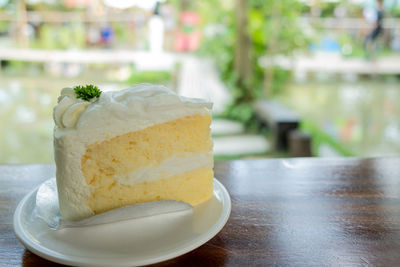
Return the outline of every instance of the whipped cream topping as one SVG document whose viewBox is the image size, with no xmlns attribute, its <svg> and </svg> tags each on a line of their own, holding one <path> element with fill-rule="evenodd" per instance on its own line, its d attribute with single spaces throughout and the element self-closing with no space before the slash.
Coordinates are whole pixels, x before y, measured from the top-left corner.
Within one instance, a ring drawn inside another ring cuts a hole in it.
<svg viewBox="0 0 400 267">
<path fill-rule="evenodd" d="M 76 123 L 78 120 L 81 114 L 87 107 L 91 103 L 86 101 L 76 98 L 75 91 L 71 88 L 63 88 L 60 96 L 58 99 L 58 103 L 54 109 L 53 114 L 53 118 L 56 125 L 60 128 L 68 128 L 75 127 Z"/>
<path fill-rule="evenodd" d="M 63 89 L 53 112 L 55 124 L 54 135 L 54 151 L 55 155 L 57 184 L 60 204 L 60 210 L 64 218 L 68 220 L 78 220 L 94 215 L 86 203 L 86 199 L 91 193 L 81 171 L 81 158 L 90 144 L 103 141 L 129 132 L 138 131 L 154 125 L 197 114 L 203 115 L 209 113 L 212 107 L 212 103 L 199 99 L 188 98 L 180 96 L 163 86 L 147 84 L 141 84 L 123 90 L 104 92 L 98 97 L 89 102 L 77 98 L 72 87 Z M 203 160 L 203 164 L 209 164 L 210 160 Z M 173 171 L 169 169 L 168 174 L 173 175 Z M 175 170 L 180 174 L 180 170 Z"/>
</svg>

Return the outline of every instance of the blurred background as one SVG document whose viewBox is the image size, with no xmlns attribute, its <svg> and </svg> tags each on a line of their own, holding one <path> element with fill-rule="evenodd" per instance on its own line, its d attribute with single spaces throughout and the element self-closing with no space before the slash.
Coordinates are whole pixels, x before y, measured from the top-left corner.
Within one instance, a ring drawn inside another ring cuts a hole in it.
<svg viewBox="0 0 400 267">
<path fill-rule="evenodd" d="M 398 155 L 400 151 L 400 10 L 400 0 L 218 0 L 200 1 L 178 0 L 151 1 L 129 0 L 0 0 L 0 163 L 53 163 L 52 135 L 54 126 L 52 112 L 61 88 L 74 85 L 95 84 L 103 91 L 123 89 L 132 84 L 145 82 L 165 85 L 185 96 L 205 98 L 214 102 L 212 133 L 216 160 L 243 158 L 308 156 L 329 157 L 352 156 L 387 156 Z"/>
</svg>

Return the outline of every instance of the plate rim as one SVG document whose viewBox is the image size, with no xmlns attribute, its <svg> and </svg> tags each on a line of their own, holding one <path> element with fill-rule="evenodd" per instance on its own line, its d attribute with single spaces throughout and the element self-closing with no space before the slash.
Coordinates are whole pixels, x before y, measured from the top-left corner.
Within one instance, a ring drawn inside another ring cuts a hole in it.
<svg viewBox="0 0 400 267">
<path fill-rule="evenodd" d="M 106 266 L 107 264 L 99 264 L 99 262 L 95 262 L 95 258 L 91 257 L 73 256 L 69 256 L 50 249 L 32 240 L 26 230 L 22 225 L 21 218 L 22 212 L 28 201 L 37 191 L 42 184 L 53 178 L 51 178 L 44 181 L 38 186 L 27 194 L 24 197 L 18 204 L 13 217 L 13 227 L 14 233 L 18 240 L 31 252 L 41 257 L 56 263 L 65 264 L 76 266 L 91 266 L 94 264 L 98 266 Z M 222 204 L 222 210 L 217 220 L 207 231 L 196 238 L 187 246 L 159 256 L 144 259 L 136 261 L 132 261 L 132 259 L 127 259 L 124 261 L 117 263 L 113 263 L 114 266 L 138 266 L 157 263 L 178 257 L 187 253 L 199 247 L 207 242 L 217 235 L 227 223 L 231 212 L 231 199 L 229 194 L 224 185 L 214 177 L 214 189 L 217 184 L 223 196 L 221 200 Z M 215 188 L 213 191 L 213 196 L 215 193 Z"/>
</svg>

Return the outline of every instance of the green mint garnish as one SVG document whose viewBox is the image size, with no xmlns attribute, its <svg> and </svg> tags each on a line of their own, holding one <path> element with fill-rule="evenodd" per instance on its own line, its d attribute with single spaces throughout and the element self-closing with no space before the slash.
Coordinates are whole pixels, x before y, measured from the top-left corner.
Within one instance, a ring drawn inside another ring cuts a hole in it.
<svg viewBox="0 0 400 267">
<path fill-rule="evenodd" d="M 89 101 L 94 98 L 97 98 L 101 95 L 102 91 L 97 88 L 99 87 L 92 85 L 79 86 L 76 86 L 73 88 L 76 94 L 76 98 L 80 98 L 86 101 Z"/>
</svg>

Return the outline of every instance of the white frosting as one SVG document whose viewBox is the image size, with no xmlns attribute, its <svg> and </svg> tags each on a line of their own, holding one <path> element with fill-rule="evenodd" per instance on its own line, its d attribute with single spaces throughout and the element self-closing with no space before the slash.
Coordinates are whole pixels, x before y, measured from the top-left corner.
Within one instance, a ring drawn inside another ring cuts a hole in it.
<svg viewBox="0 0 400 267">
<path fill-rule="evenodd" d="M 212 104 L 200 99 L 185 98 L 162 86 L 146 84 L 142 84 L 118 91 L 103 92 L 98 99 L 93 99 L 90 103 L 76 98 L 75 93 L 72 88 L 64 88 L 61 92 L 58 103 L 54 108 L 54 120 L 56 125 L 54 131 L 54 142 L 55 160 L 57 168 L 56 172 L 61 214 L 65 219 L 72 220 L 82 219 L 94 214 L 87 205 L 85 200 L 90 193 L 81 171 L 81 158 L 89 144 L 103 141 L 125 133 L 142 130 L 153 125 L 175 120 L 182 117 L 198 114 L 205 114 L 210 112 Z"/>
</svg>

